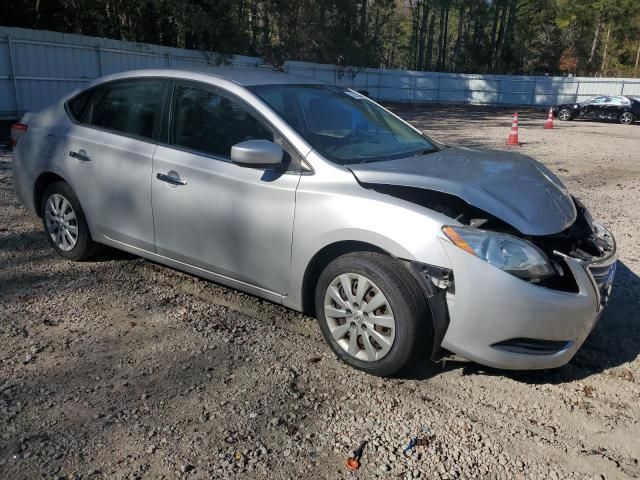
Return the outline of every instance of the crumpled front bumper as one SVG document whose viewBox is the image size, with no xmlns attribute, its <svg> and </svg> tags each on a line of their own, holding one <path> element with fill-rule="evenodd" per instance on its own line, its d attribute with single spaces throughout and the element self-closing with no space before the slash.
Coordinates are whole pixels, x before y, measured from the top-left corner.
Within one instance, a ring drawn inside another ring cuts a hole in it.
<svg viewBox="0 0 640 480">
<path fill-rule="evenodd" d="M 562 366 L 571 359 L 583 343 L 599 319 L 608 298 L 615 271 L 616 253 L 601 264 L 590 266 L 579 260 L 569 257 L 564 259 L 578 286 L 578 292 L 569 292 L 554 290 L 527 282 L 500 270 L 456 247 L 446 239 L 442 239 L 442 243 L 451 261 L 455 282 L 455 291 L 447 293 L 450 323 L 442 343 L 443 347 L 463 357 L 491 367 L 507 369 L 542 369 Z M 514 340 L 523 339 L 556 347 L 539 350 L 513 347 Z"/>
</svg>

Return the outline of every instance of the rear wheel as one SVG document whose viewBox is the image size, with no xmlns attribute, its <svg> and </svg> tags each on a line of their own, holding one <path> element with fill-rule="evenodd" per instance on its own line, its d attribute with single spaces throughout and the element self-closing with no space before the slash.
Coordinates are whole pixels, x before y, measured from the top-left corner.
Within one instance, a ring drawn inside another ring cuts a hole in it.
<svg viewBox="0 0 640 480">
<path fill-rule="evenodd" d="M 567 121 L 572 120 L 572 114 L 570 110 L 565 108 L 562 108 L 558 113 L 558 118 L 563 121 Z"/>
<path fill-rule="evenodd" d="M 75 194 L 69 185 L 64 182 L 55 182 L 48 186 L 43 195 L 41 207 L 43 226 L 48 240 L 58 254 L 72 260 L 83 260 L 92 256 L 97 250 L 97 245 L 93 241 L 83 211 Z"/>
<path fill-rule="evenodd" d="M 398 372 L 432 344 L 430 316 L 426 300 L 415 280 L 398 261 L 388 256 L 371 252 L 358 252 L 341 256 L 330 263 L 321 274 L 316 289 L 315 302 L 316 312 L 321 330 L 327 342 L 339 358 L 351 366 L 375 375 L 388 376 Z"/>
<path fill-rule="evenodd" d="M 629 112 L 624 112 L 618 117 L 619 123 L 627 125 L 632 124 L 635 120 L 633 113 Z"/>
</svg>

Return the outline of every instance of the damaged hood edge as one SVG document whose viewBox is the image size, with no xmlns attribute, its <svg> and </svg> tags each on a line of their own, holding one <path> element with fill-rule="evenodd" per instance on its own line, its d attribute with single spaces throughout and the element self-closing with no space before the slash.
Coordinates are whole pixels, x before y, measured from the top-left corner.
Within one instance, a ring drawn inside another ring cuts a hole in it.
<svg viewBox="0 0 640 480">
<path fill-rule="evenodd" d="M 402 159 L 351 165 L 347 166 L 361 183 L 401 186 L 426 189 L 453 195 L 509 224 L 525 235 L 539 236 L 555 234 L 568 228 L 576 219 L 577 211 L 573 200 L 560 180 L 543 165 L 526 156 L 508 152 L 452 147 L 427 155 Z"/>
</svg>

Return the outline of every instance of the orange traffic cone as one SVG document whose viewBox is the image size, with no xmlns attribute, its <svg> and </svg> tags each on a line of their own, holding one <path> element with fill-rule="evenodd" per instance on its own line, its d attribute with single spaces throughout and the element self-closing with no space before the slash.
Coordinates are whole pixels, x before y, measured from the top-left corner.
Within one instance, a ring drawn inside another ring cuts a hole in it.
<svg viewBox="0 0 640 480">
<path fill-rule="evenodd" d="M 519 146 L 518 135 L 518 113 L 516 112 L 513 117 L 512 125 L 509 137 L 508 138 L 506 144 L 512 146 Z"/>
<path fill-rule="evenodd" d="M 544 126 L 544 129 L 552 129 L 554 128 L 553 123 L 553 110 L 554 109 L 550 108 L 546 122 Z"/>
</svg>

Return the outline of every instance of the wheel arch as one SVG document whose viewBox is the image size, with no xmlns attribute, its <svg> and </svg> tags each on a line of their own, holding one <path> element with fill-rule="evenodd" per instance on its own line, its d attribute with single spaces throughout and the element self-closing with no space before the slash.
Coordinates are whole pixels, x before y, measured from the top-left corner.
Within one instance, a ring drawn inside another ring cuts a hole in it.
<svg viewBox="0 0 640 480">
<path fill-rule="evenodd" d="M 366 242 L 353 240 L 339 241 L 326 245 L 315 254 L 308 263 L 303 276 L 301 296 L 302 302 L 302 311 L 307 314 L 313 316 L 315 315 L 315 304 L 314 300 L 316 285 L 321 273 L 330 262 L 342 255 L 357 252 L 375 252 L 393 256 L 388 252 L 375 245 Z"/>
<path fill-rule="evenodd" d="M 47 171 L 40 174 L 37 178 L 34 184 L 33 194 L 34 208 L 38 216 L 42 216 L 41 206 L 42 202 L 42 198 L 47 187 L 53 183 L 60 181 L 70 184 L 67 180 L 58 174 L 50 171 Z"/>
<path fill-rule="evenodd" d="M 430 281 L 411 267 L 412 262 L 398 257 L 387 251 L 373 244 L 361 241 L 351 240 L 333 242 L 325 246 L 316 253 L 308 264 L 303 276 L 301 296 L 303 313 L 315 317 L 315 289 L 321 273 L 330 262 L 344 254 L 359 252 L 374 252 L 383 254 L 396 259 L 406 267 L 409 274 L 416 282 L 416 286 L 423 293 L 430 314 L 429 325 L 433 334 L 433 343 L 430 350 L 433 361 L 439 361 L 445 354 L 441 347 L 442 340 L 449 326 L 449 313 L 445 298 L 445 290 L 437 290 Z"/>
</svg>

